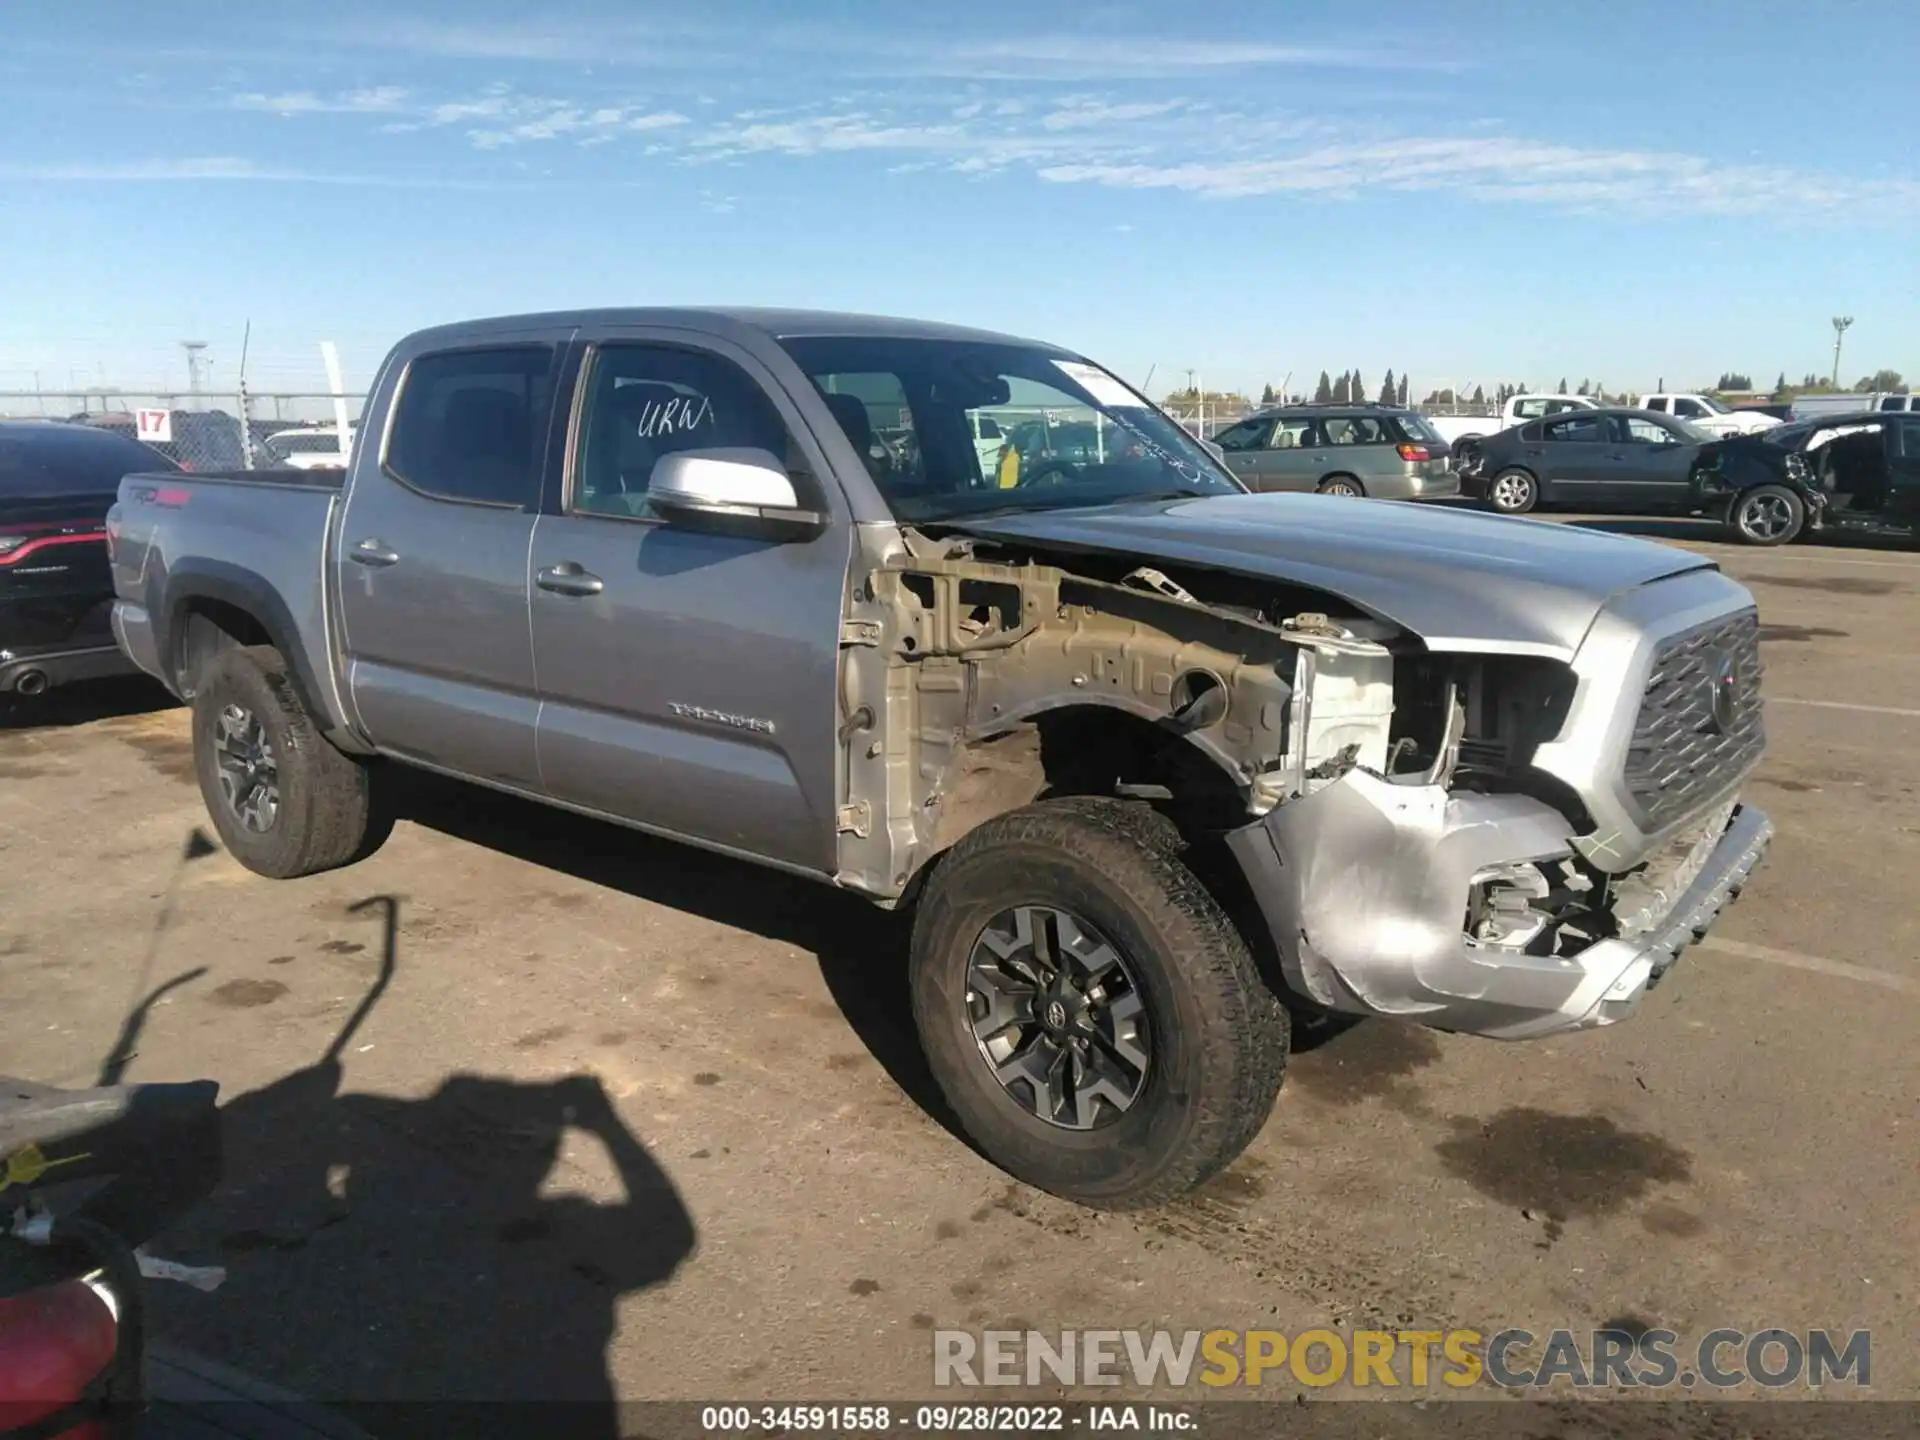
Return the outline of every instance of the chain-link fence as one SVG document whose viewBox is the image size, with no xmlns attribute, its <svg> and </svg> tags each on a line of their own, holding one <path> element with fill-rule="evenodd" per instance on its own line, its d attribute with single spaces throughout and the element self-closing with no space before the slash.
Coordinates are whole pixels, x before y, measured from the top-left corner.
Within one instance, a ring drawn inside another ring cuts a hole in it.
<svg viewBox="0 0 1920 1440">
<path fill-rule="evenodd" d="M 24 419 L 80 424 L 109 429 L 138 440 L 188 471 L 205 471 L 345 466 L 366 396 L 357 393 L 338 396 L 321 392 L 287 392 L 183 395 L 95 389 L 68 391 L 0 391 L 0 419 Z M 343 407 L 346 418 L 344 434 L 338 420 Z"/>
</svg>

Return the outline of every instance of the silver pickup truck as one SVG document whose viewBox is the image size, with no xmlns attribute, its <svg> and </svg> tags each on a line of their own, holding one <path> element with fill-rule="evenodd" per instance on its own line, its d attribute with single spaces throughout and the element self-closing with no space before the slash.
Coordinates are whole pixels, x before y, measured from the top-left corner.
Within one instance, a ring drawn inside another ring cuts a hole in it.
<svg viewBox="0 0 1920 1440">
<path fill-rule="evenodd" d="M 1288 1051 L 1290 1010 L 1342 1011 L 1515 1040 L 1619 1021 L 1745 883 L 1771 827 L 1738 793 L 1764 750 L 1756 608 L 1751 595 L 1700 555 L 1546 524 L 1363 500 L 1245 492 L 1210 452 L 1114 375 L 1070 350 L 934 324 L 798 311 L 608 310 L 483 321 L 412 335 L 382 365 L 347 472 L 128 477 L 109 522 L 119 644 L 191 705 L 199 780 L 219 835 L 242 865 L 281 878 L 350 863 L 375 843 L 385 767 L 413 764 L 794 872 L 915 912 L 908 966 L 921 1041 L 954 1112 L 986 1153 L 1022 1180 L 1094 1206 L 1147 1206 L 1186 1192 L 1233 1159 L 1269 1115 Z M 983 456 L 978 436 L 1069 433 L 1072 448 L 1036 439 Z"/>
</svg>

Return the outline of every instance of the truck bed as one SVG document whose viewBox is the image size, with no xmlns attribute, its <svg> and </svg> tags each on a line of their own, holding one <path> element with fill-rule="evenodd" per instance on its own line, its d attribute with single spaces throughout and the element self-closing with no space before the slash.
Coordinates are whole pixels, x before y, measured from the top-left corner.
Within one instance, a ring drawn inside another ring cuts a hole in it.
<svg viewBox="0 0 1920 1440">
<path fill-rule="evenodd" d="M 344 472 L 288 469 L 136 474 L 123 478 L 109 518 L 116 640 L 137 666 L 180 694 L 173 668 L 183 659 L 181 626 L 189 600 L 245 611 L 268 625 L 320 715 L 332 726 L 340 723 L 335 687 L 328 667 L 310 662 L 331 655 L 325 559 L 335 509 L 343 502 Z"/>
</svg>

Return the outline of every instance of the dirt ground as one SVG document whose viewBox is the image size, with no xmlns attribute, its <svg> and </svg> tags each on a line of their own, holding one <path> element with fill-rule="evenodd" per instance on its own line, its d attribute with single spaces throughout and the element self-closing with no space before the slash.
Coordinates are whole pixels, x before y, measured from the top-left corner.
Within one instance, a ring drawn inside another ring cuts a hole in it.
<svg viewBox="0 0 1920 1440">
<path fill-rule="evenodd" d="M 358 867 L 290 884 L 254 879 L 207 842 L 183 713 L 135 685 L 15 709 L 0 731 L 0 1070 L 53 1083 L 91 1084 L 124 1030 L 133 1033 L 129 1079 L 218 1078 L 228 1107 L 229 1183 L 164 1249 L 231 1271 L 216 1294 L 165 1286 L 158 1324 L 172 1341 L 319 1398 L 437 1395 L 846 1400 L 930 1394 L 932 1328 L 1474 1328 L 1871 1329 L 1876 1395 L 1917 1399 L 1920 1081 L 1912 1056 L 1920 1010 L 1920 556 L 1894 549 L 1805 545 L 1764 553 L 1711 545 L 1686 525 L 1623 525 L 1708 550 L 1755 590 L 1763 613 L 1772 750 L 1750 793 L 1780 831 L 1770 858 L 1745 897 L 1626 1025 L 1549 1042 L 1510 1046 L 1381 1023 L 1304 1037 L 1270 1124 L 1243 1160 L 1199 1197 L 1154 1215 L 1095 1215 L 1011 1184 L 943 1125 L 905 1016 L 901 922 L 807 884 L 475 790 L 423 780 L 387 847 Z"/>
</svg>

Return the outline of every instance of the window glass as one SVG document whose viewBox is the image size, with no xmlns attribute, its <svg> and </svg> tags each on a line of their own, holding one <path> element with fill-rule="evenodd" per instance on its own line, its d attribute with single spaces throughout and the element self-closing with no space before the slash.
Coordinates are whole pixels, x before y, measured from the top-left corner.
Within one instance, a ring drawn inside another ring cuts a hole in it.
<svg viewBox="0 0 1920 1440">
<path fill-rule="evenodd" d="M 1920 459 L 1920 417 L 1906 417 L 1897 422 L 1901 453 L 1907 459 Z"/>
<path fill-rule="evenodd" d="M 1221 431 L 1215 438 L 1215 443 L 1228 452 L 1259 450 L 1265 447 L 1274 422 L 1271 418 L 1255 418 L 1236 423 Z"/>
<path fill-rule="evenodd" d="M 1643 418 L 1629 417 L 1624 421 L 1629 440 L 1659 445 L 1680 443 L 1680 437 L 1660 424 Z"/>
<path fill-rule="evenodd" d="M 1601 418 L 1588 413 L 1567 416 L 1542 427 L 1544 439 L 1550 442 L 1569 443 L 1593 443 L 1605 440 L 1604 424 Z"/>
<path fill-rule="evenodd" d="M 1878 408 L 1882 411 L 1900 411 L 1907 408 L 1907 397 L 1901 396 L 1891 396 L 1882 399 Z"/>
<path fill-rule="evenodd" d="M 1646 401 L 1645 408 L 1651 411 L 1662 413 L 1668 412 L 1669 404 L 1665 397 L 1653 397 Z"/>
<path fill-rule="evenodd" d="M 1393 417 L 1404 439 L 1411 442 L 1430 444 L 1444 443 L 1443 438 L 1428 422 L 1425 417 L 1413 412 L 1403 412 Z"/>
<path fill-rule="evenodd" d="M 1673 413 L 1685 419 L 1693 419 L 1709 413 L 1706 407 L 1693 400 L 1685 398 L 1676 398 L 1673 404 Z"/>
<path fill-rule="evenodd" d="M 124 475 L 145 471 L 170 471 L 178 468 L 169 460 L 138 441 L 75 426 L 52 424 L 15 427 L 0 434 L 0 499 L 51 498 L 71 495 L 112 493 Z"/>
<path fill-rule="evenodd" d="M 1547 400 L 1539 398 L 1530 398 L 1517 402 L 1513 413 L 1519 418 L 1530 419 L 1542 417 L 1547 413 Z"/>
<path fill-rule="evenodd" d="M 733 363 L 711 353 L 648 345 L 610 345 L 598 351 L 592 363 L 570 505 L 573 512 L 628 517 L 649 516 L 648 491 L 656 463 L 665 456 L 692 450 L 750 448 L 767 451 L 784 463 L 789 461 L 789 435 L 780 415 L 761 387 Z"/>
<path fill-rule="evenodd" d="M 542 453 L 551 412 L 553 352 L 549 346 L 520 346 L 424 354 L 410 365 L 400 394 L 385 467 L 410 487 L 437 498 L 470 503 L 525 506 L 537 499 Z"/>
<path fill-rule="evenodd" d="M 878 488 L 899 519 L 920 523 L 981 513 L 1066 508 L 1150 497 L 1242 493 L 1213 454 L 1111 373 L 1058 351 L 1023 344 L 882 336 L 790 337 L 781 342 L 817 387 L 854 448 L 866 460 Z M 981 411 L 991 411 L 1007 438 L 990 456 L 976 440 L 975 422 Z"/>
<path fill-rule="evenodd" d="M 1373 417 L 1336 416 L 1327 418 L 1321 423 L 1327 444 L 1335 446 L 1367 445 L 1387 443 L 1388 438 L 1385 427 L 1380 419 Z"/>
<path fill-rule="evenodd" d="M 1308 418 L 1282 419 L 1271 441 L 1271 448 L 1278 449 L 1308 448 L 1315 444 L 1314 433 L 1316 421 Z"/>
</svg>

